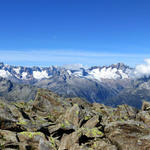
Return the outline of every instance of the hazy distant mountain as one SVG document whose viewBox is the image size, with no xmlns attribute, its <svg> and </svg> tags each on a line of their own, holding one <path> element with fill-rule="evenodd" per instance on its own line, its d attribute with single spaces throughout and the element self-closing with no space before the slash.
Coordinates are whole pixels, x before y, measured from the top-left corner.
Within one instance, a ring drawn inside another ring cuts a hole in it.
<svg viewBox="0 0 150 150">
<path fill-rule="evenodd" d="M 88 68 L 81 65 L 66 65 L 62 67 L 55 66 L 45 67 L 30 67 L 14 66 L 6 65 L 0 62 L 0 77 L 4 78 L 17 85 L 21 86 L 21 84 L 25 85 L 33 90 L 31 87 L 33 86 L 43 88 L 49 89 L 57 93 L 66 97 L 80 97 L 85 99 L 91 102 L 99 102 L 115 106 L 119 104 L 126 103 L 133 106 L 139 107 L 143 99 L 150 100 L 150 95 L 148 94 L 150 90 L 150 82 L 149 78 L 133 78 L 134 69 L 122 63 L 115 64 L 108 66 L 96 66 Z M 32 94 L 32 98 L 34 94 Z"/>
<path fill-rule="evenodd" d="M 146 101 L 150 101 L 150 77 L 146 77 L 138 79 L 137 79 L 133 81 L 132 82 L 131 87 L 125 88 L 116 95 L 112 97 L 107 99 L 104 103 L 111 106 L 116 106 L 122 104 L 130 104 L 128 105 L 133 106 L 137 108 L 140 108 L 142 104 L 142 102 L 146 100 Z"/>
<path fill-rule="evenodd" d="M 0 78 L 0 96 L 1 98 L 6 100 L 9 101 L 28 101 L 35 98 L 35 95 L 37 91 L 37 88 L 33 86 L 29 85 L 19 84 L 14 83 L 9 80 L 2 78 Z"/>
<path fill-rule="evenodd" d="M 133 69 L 121 63 L 115 64 L 117 65 L 105 66 L 101 66 L 103 67 L 97 66 L 89 68 L 88 68 L 81 65 L 69 65 L 61 67 L 52 66 L 48 67 L 28 67 L 16 66 L 4 65 L 2 62 L 0 65 L 0 76 L 4 78 L 6 78 L 14 82 L 34 85 L 42 88 L 46 88 L 51 90 L 59 94 L 67 96 L 76 96 L 84 98 L 91 102 L 98 101 L 103 101 L 106 99 L 115 95 L 119 92 L 126 87 L 130 86 L 130 73 Z"/>
</svg>

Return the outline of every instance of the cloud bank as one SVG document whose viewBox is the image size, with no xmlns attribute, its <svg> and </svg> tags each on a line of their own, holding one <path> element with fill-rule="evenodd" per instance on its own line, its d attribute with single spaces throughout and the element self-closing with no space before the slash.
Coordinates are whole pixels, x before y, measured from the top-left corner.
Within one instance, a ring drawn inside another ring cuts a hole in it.
<svg viewBox="0 0 150 150">
<path fill-rule="evenodd" d="M 148 59 L 143 60 L 145 61 L 145 64 L 141 64 L 136 66 L 134 71 L 134 75 L 137 77 L 145 77 L 143 76 L 149 77 L 150 75 L 150 58 Z"/>
<path fill-rule="evenodd" d="M 150 59 L 150 55 L 132 54 L 115 53 L 105 52 L 86 51 L 82 50 L 46 50 L 40 49 L 38 50 L 0 50 L 0 61 L 1 61 L 8 64 L 15 65 L 34 66 L 38 65 L 39 66 L 43 66 L 58 65 L 60 66 L 66 64 L 81 64 L 91 66 L 98 65 L 99 66 L 105 65 L 109 65 L 115 63 L 122 62 L 132 67 L 135 67 L 135 64 L 139 64 L 139 62 L 142 62 L 145 58 L 149 57 Z"/>
</svg>

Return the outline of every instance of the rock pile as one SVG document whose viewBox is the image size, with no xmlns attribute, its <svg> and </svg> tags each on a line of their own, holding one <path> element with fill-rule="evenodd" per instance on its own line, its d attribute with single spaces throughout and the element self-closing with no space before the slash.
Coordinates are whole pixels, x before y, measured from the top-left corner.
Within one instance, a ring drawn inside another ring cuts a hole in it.
<svg viewBox="0 0 150 150">
<path fill-rule="evenodd" d="M 129 106 L 125 105 L 121 105 L 116 108 L 112 108 L 104 105 L 96 103 L 90 104 L 78 98 L 68 99 L 70 98 L 63 98 L 47 90 L 39 89 L 37 93 L 36 97 L 34 101 L 9 103 L 0 100 L 0 149 L 3 150 L 150 150 L 150 103 L 144 102 L 141 110 L 137 110 Z"/>
</svg>

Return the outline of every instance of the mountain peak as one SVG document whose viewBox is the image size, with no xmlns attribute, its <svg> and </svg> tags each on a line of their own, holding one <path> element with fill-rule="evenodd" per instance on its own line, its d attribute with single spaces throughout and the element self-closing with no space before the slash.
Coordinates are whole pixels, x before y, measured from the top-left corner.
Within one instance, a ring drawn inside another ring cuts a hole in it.
<svg viewBox="0 0 150 150">
<path fill-rule="evenodd" d="M 124 64 L 125 63 L 122 63 L 118 62 L 120 63 L 110 65 L 110 67 L 120 69 L 122 70 L 123 68 L 123 70 L 127 68 L 131 68 L 129 66 Z"/>
</svg>

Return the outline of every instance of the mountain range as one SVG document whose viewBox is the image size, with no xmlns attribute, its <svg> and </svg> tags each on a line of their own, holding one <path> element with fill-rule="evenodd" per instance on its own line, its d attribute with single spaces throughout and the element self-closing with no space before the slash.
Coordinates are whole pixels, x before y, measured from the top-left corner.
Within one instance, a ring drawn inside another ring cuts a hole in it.
<svg viewBox="0 0 150 150">
<path fill-rule="evenodd" d="M 0 92 L 0 96 L 4 97 L 5 99 L 10 100 L 13 95 L 14 100 L 25 100 L 34 99 L 37 88 L 43 88 L 48 89 L 62 96 L 67 97 L 79 97 L 93 103 L 94 102 L 103 103 L 108 105 L 115 106 L 114 107 L 120 104 L 128 104 L 137 108 L 141 107 L 142 101 L 145 100 L 150 101 L 150 78 L 147 76 L 136 77 L 136 73 L 135 69 L 123 64 L 124 63 L 113 64 L 109 66 L 97 66 L 89 67 L 81 65 L 66 65 L 62 66 L 38 67 L 29 67 L 17 66 L 5 65 L 4 63 L 0 63 L 0 76 L 1 78 L 0 83 L 1 87 Z M 2 90 L 5 89 L 5 91 Z"/>
<path fill-rule="evenodd" d="M 126 79 L 130 77 L 131 76 L 132 68 L 123 64 L 123 63 L 114 64 L 110 66 L 105 66 L 99 67 L 101 66 L 96 66 L 88 68 L 83 66 L 84 65 L 65 65 L 61 67 L 56 66 L 44 67 L 28 67 L 18 66 L 4 65 L 4 63 L 0 63 L 0 76 L 6 78 L 16 81 L 19 81 L 27 83 L 32 83 L 37 80 L 46 79 L 52 78 L 52 77 L 63 74 L 65 75 L 78 77 L 88 79 L 94 80 L 101 81 L 104 79 Z"/>
</svg>

